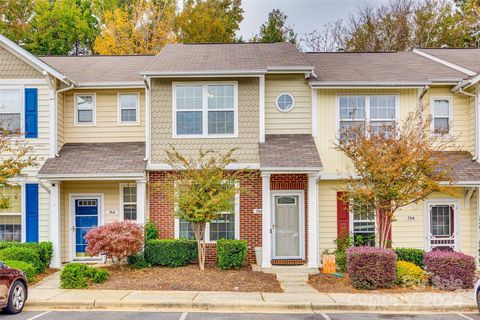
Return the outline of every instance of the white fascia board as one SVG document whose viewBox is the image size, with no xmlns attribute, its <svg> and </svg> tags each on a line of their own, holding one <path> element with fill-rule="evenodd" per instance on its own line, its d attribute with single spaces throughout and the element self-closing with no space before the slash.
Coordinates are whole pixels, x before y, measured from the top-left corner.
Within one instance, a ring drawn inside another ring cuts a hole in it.
<svg viewBox="0 0 480 320">
<path fill-rule="evenodd" d="M 227 165 L 226 170 L 259 170 L 260 168 L 260 164 L 258 163 L 232 163 L 234 164 Z M 167 164 L 163 163 L 150 163 L 149 165 L 148 163 L 146 170 L 149 171 L 171 171 L 173 170 L 171 166 Z"/>
<path fill-rule="evenodd" d="M 319 172 L 323 170 L 323 168 L 321 167 L 260 167 L 261 171 L 264 172 L 273 174 L 278 173 L 310 173 Z"/>
<path fill-rule="evenodd" d="M 125 173 L 121 174 L 50 174 L 41 174 L 37 175 L 38 179 L 45 180 L 55 180 L 59 181 L 70 180 L 123 180 L 142 179 L 145 179 L 145 173 L 133 173 L 131 174 Z"/>
<path fill-rule="evenodd" d="M 362 82 L 327 82 L 311 81 L 310 84 L 311 88 L 395 88 L 399 87 L 406 88 L 422 88 L 426 85 L 430 85 L 430 82 Z"/>
<path fill-rule="evenodd" d="M 419 55 L 436 62 L 466 74 L 470 76 L 473 76 L 477 74 L 477 73 L 469 69 L 468 69 L 456 64 L 437 57 L 431 54 L 425 52 L 420 49 L 415 48 L 411 51 L 414 53 Z"/>
<path fill-rule="evenodd" d="M 56 70 L 38 58 L 9 39 L 4 36 L 0 34 L 0 43 L 3 43 L 7 50 L 23 60 L 27 61 L 34 67 L 41 72 L 45 71 L 47 72 L 59 80 L 69 85 L 71 82 L 67 77 Z"/>
<path fill-rule="evenodd" d="M 174 72 L 170 71 L 162 72 L 149 71 L 141 72 L 140 75 L 145 75 L 151 77 L 159 78 L 182 77 L 220 77 L 243 76 L 257 76 L 268 73 L 266 69 L 256 69 L 252 70 L 233 70 L 229 71 L 225 70 L 212 70 L 192 71 L 188 71 Z"/>
<path fill-rule="evenodd" d="M 267 72 L 270 73 L 313 73 L 315 68 L 312 66 L 274 66 L 272 67 L 267 67 Z"/>
<path fill-rule="evenodd" d="M 446 182 L 440 182 L 441 185 L 449 185 L 455 187 L 476 187 L 480 186 L 480 181 L 460 181 L 448 182 L 444 181 Z"/>
<path fill-rule="evenodd" d="M 125 82 L 87 82 L 77 83 L 75 87 L 81 89 L 92 89 L 99 88 L 106 89 L 127 88 L 144 88 L 146 84 L 142 81 L 127 81 Z"/>
</svg>

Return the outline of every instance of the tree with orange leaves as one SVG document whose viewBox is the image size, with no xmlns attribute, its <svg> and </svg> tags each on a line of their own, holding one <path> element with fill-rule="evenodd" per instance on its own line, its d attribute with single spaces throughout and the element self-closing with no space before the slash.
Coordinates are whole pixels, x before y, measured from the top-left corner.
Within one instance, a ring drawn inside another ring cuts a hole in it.
<svg viewBox="0 0 480 320">
<path fill-rule="evenodd" d="M 444 192 L 452 195 L 452 190 L 449 186 L 450 182 L 450 168 L 445 167 L 444 155 L 443 151 L 452 150 L 452 139 L 440 139 L 431 133 L 431 118 L 422 118 L 422 113 L 418 111 L 408 115 L 406 119 L 396 124 L 373 128 L 367 124 L 363 126 L 341 131 L 341 137 L 335 144 L 335 148 L 343 153 L 350 160 L 354 171 L 348 174 L 346 189 L 343 193 L 342 198 L 354 210 L 362 210 L 375 213 L 376 225 L 376 245 L 385 248 L 389 245 L 388 237 L 397 211 L 406 206 L 424 199 L 435 192 Z"/>
</svg>

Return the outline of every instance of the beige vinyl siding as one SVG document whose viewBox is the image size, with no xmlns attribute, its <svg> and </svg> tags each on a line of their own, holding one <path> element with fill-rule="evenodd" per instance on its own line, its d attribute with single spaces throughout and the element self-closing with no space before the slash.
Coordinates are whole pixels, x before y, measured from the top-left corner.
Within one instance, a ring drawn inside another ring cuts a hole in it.
<svg viewBox="0 0 480 320">
<path fill-rule="evenodd" d="M 408 247 L 424 249 L 425 244 L 424 220 L 425 214 L 425 202 L 421 201 L 417 204 L 413 204 L 399 210 L 395 215 L 396 219 L 392 225 L 392 243 L 393 247 Z M 322 252 L 327 249 L 334 249 L 337 236 L 337 191 L 344 189 L 346 185 L 342 181 L 319 181 L 319 188 L 318 200 L 319 210 L 319 251 Z M 439 193 L 433 194 L 426 201 L 438 199 L 455 201 L 458 205 L 460 226 L 459 230 L 460 236 L 460 251 L 472 255 L 477 256 L 477 234 L 476 195 L 471 199 L 470 208 L 466 207 L 464 201 L 464 188 L 455 188 L 453 196 Z M 409 216 L 414 218 L 414 220 L 408 220 Z"/>
<path fill-rule="evenodd" d="M 311 96 L 312 98 L 311 90 L 303 75 L 267 75 L 265 82 L 265 126 L 266 134 L 311 134 Z M 295 103 L 294 108 L 288 112 L 280 112 L 276 106 L 276 98 L 283 93 L 287 93 L 293 96 Z"/>
<path fill-rule="evenodd" d="M 318 112 L 318 135 L 315 139 L 318 150 L 323 164 L 324 170 L 323 174 L 336 175 L 340 173 L 345 173 L 351 170 L 351 166 L 345 156 L 334 149 L 334 144 L 337 138 L 338 114 L 338 96 L 343 95 L 349 95 L 353 94 L 364 95 L 387 94 L 398 95 L 399 99 L 399 113 L 401 118 L 405 118 L 408 113 L 416 109 L 418 98 L 418 91 L 415 89 L 326 89 L 319 89 L 317 92 L 318 104 L 317 102 Z"/>
<path fill-rule="evenodd" d="M 170 149 L 170 145 L 174 145 L 176 149 L 184 155 L 193 156 L 197 156 L 200 148 L 207 149 L 212 149 L 218 152 L 225 152 L 233 148 L 238 148 L 234 155 L 238 163 L 259 163 L 258 149 L 259 135 L 259 95 L 258 78 L 241 78 L 237 79 L 178 79 L 174 80 L 170 79 L 152 79 L 152 101 L 151 110 L 152 132 L 151 159 L 153 164 L 158 164 L 165 163 L 166 159 L 166 155 L 165 151 Z M 215 83 L 215 81 L 238 81 L 238 137 L 226 138 L 173 138 L 173 125 L 172 82 L 180 82 L 183 81 L 187 82 L 196 81 L 204 81 L 210 83 Z"/>
<path fill-rule="evenodd" d="M 422 103 L 427 114 L 431 114 L 431 107 L 430 103 L 432 97 L 450 97 L 452 102 L 452 107 L 451 130 L 455 145 L 455 147 L 461 150 L 470 150 L 470 116 L 468 98 L 464 95 L 450 93 L 450 87 L 435 87 L 429 89 L 423 98 Z"/>
<path fill-rule="evenodd" d="M 22 79 L 39 78 L 43 78 L 42 73 L 21 59 L 16 56 L 6 49 L 0 44 L 0 79 Z"/>
<path fill-rule="evenodd" d="M 85 143 L 126 142 L 141 142 L 145 141 L 145 91 L 142 87 L 138 89 L 110 90 L 111 89 L 95 90 L 73 90 L 65 92 L 64 121 L 64 137 L 65 143 Z M 127 125 L 118 123 L 118 93 L 140 93 L 140 121 L 138 125 Z M 96 94 L 96 125 L 90 125 L 76 126 L 74 123 L 74 118 L 75 102 L 74 97 L 75 93 L 88 94 Z"/>
<path fill-rule="evenodd" d="M 69 255 L 72 249 L 71 247 L 70 238 L 74 236 L 73 232 L 70 228 L 70 222 L 71 208 L 70 199 L 72 194 L 103 194 L 103 212 L 99 211 L 99 215 L 101 215 L 100 222 L 103 218 L 103 224 L 105 224 L 121 220 L 120 213 L 120 184 L 125 183 L 135 183 L 132 181 L 67 181 L 62 182 L 61 193 L 63 205 L 61 213 L 62 219 L 62 233 L 61 237 L 62 241 L 62 261 L 64 262 L 69 259 Z M 116 214 L 107 214 L 107 212 L 114 210 Z"/>
<path fill-rule="evenodd" d="M 469 127 L 468 138 L 468 151 L 473 155 L 475 155 L 476 131 L 475 123 L 476 119 L 476 106 L 475 108 L 476 99 L 473 97 L 468 96 L 467 98 L 468 110 L 468 123 Z M 469 90 L 469 92 L 473 94 L 477 94 L 475 89 L 473 90 Z"/>
</svg>

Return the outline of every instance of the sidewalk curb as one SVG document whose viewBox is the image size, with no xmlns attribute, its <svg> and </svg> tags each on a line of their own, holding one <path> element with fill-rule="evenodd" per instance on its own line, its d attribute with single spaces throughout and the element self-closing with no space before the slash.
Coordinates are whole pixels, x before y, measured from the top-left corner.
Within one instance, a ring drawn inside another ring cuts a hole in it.
<svg viewBox="0 0 480 320">
<path fill-rule="evenodd" d="M 209 303 L 205 302 L 181 301 L 150 302 L 118 301 L 100 299 L 88 301 L 75 301 L 71 300 L 59 301 L 48 301 L 47 300 L 28 300 L 26 306 L 27 308 L 56 309 L 95 309 L 100 310 L 117 309 L 140 310 L 178 309 L 187 310 L 218 311 L 235 311 L 262 312 L 266 311 L 277 312 L 296 312 L 351 311 L 394 312 L 406 311 L 411 312 L 459 312 L 476 311 L 477 307 L 473 304 L 467 304 L 446 306 L 424 305 L 409 305 L 405 304 L 383 305 L 338 304 L 336 303 L 304 303 L 248 302 L 240 302 L 236 303 L 226 302 Z"/>
</svg>

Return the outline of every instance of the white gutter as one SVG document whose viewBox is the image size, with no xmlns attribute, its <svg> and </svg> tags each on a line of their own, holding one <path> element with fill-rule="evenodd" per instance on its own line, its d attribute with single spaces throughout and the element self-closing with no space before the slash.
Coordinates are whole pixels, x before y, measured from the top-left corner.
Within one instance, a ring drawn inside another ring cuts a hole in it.
<svg viewBox="0 0 480 320">
<path fill-rule="evenodd" d="M 59 181 L 66 180 L 77 180 L 81 181 L 86 180 L 103 180 L 107 181 L 114 180 L 123 180 L 142 179 L 146 178 L 144 173 L 134 173 L 130 174 L 126 173 L 120 174 L 115 174 L 111 173 L 109 174 L 51 174 L 53 175 L 45 174 L 41 174 L 37 175 L 38 179 L 49 180 L 55 180 Z"/>
<path fill-rule="evenodd" d="M 425 82 L 370 82 L 366 81 L 356 82 L 329 82 L 311 81 L 309 85 L 313 88 L 345 88 L 349 87 L 354 88 L 370 88 L 374 87 L 383 88 L 393 88 L 397 87 L 414 88 L 423 87 L 431 83 Z"/>
<path fill-rule="evenodd" d="M 257 76 L 268 73 L 266 69 L 254 69 L 252 70 L 233 70 L 229 71 L 221 70 L 213 70 L 191 71 L 184 71 L 178 72 L 166 71 L 162 72 L 154 71 L 149 71 L 141 72 L 140 75 L 143 75 L 155 77 L 162 77 L 166 78 L 171 77 L 192 77 L 211 76 L 215 76 L 219 77 L 224 76 L 226 77 L 231 76 Z"/>
<path fill-rule="evenodd" d="M 151 83 L 150 78 L 148 78 L 145 74 L 143 77 L 145 88 L 145 100 L 146 98 L 145 105 L 145 124 L 146 122 L 145 129 L 146 138 L 145 151 L 145 157 L 144 161 L 150 162 L 151 152 L 150 144 L 151 138 L 151 125 L 150 121 L 151 103 Z"/>
<path fill-rule="evenodd" d="M 461 87 L 457 89 L 454 93 L 457 94 L 462 94 L 474 98 L 475 110 L 475 155 L 472 160 L 475 161 L 479 162 L 480 158 L 480 135 L 479 131 L 480 127 L 480 119 L 479 117 L 480 115 L 478 94 L 479 86 L 477 82 L 476 89 L 476 94 L 469 93 L 464 91 Z"/>
</svg>

